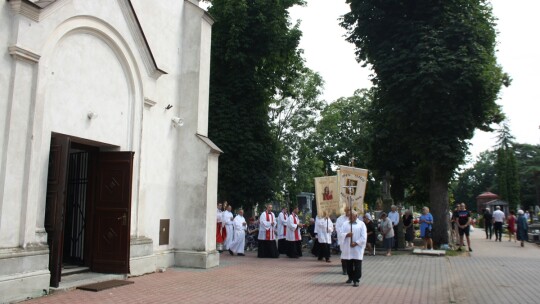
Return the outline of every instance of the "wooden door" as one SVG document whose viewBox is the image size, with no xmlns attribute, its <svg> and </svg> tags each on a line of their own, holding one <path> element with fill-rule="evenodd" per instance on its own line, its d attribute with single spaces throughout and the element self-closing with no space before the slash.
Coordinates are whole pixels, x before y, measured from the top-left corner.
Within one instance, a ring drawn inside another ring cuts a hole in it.
<svg viewBox="0 0 540 304">
<path fill-rule="evenodd" d="M 113 273 L 129 273 L 130 231 L 132 184 L 132 173 L 134 152 L 99 152 L 96 171 L 96 182 L 94 208 L 93 240 L 91 269 L 96 272 Z"/>
<path fill-rule="evenodd" d="M 49 284 L 53 287 L 58 287 L 61 277 L 63 242 L 64 213 L 66 197 L 66 179 L 70 141 L 67 136 L 53 136 L 51 139 L 51 144 L 49 160 L 47 192 L 46 197 L 45 224 L 44 224 L 47 234 L 47 240 L 49 248 L 49 268 L 51 276 Z"/>
</svg>

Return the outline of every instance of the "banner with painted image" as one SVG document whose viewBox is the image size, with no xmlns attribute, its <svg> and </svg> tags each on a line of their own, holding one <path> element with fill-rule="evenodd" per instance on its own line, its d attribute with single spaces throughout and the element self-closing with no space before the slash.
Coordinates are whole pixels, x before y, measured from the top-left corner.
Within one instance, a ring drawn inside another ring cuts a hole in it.
<svg viewBox="0 0 540 304">
<path fill-rule="evenodd" d="M 364 197 L 367 183 L 368 175 L 368 170 L 366 169 L 351 167 L 344 166 L 340 166 L 338 173 L 338 180 L 340 187 L 340 199 L 343 206 L 348 205 L 352 205 L 353 210 L 355 210 L 360 213 L 364 213 Z"/>
<path fill-rule="evenodd" d="M 327 176 L 325 177 L 319 177 L 315 178 L 315 187 L 317 210 L 317 215 L 322 216 L 324 211 L 326 211 L 328 215 L 339 216 L 341 211 L 339 189 L 338 176 Z"/>
</svg>

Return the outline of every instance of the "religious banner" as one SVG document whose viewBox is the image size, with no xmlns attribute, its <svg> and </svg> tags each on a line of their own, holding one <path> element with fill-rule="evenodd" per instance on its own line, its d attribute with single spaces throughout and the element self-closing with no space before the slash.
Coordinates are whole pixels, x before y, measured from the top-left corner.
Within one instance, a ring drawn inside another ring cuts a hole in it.
<svg viewBox="0 0 540 304">
<path fill-rule="evenodd" d="M 358 213 L 363 214 L 364 210 L 364 198 L 368 176 L 368 170 L 354 167 L 340 166 L 338 173 L 338 180 L 340 187 L 340 198 L 342 206 L 352 206 L 352 209 L 357 211 Z"/>
<path fill-rule="evenodd" d="M 339 216 L 341 207 L 340 204 L 340 199 L 338 183 L 338 176 L 327 176 L 325 177 L 319 177 L 315 178 L 315 190 L 316 194 L 317 214 L 318 216 L 322 216 L 325 210 L 329 216 Z"/>
</svg>

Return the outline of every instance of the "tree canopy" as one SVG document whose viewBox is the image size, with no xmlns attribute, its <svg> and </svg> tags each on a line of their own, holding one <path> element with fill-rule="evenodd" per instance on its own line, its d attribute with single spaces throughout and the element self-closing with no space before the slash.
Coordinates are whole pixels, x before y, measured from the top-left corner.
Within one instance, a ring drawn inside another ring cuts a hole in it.
<svg viewBox="0 0 540 304">
<path fill-rule="evenodd" d="M 378 115 L 384 123 L 383 127 L 394 133 L 387 145 L 399 145 L 399 149 L 391 149 L 397 157 L 399 150 L 405 150 L 412 157 L 405 162 L 411 174 L 420 175 L 416 180 L 425 182 L 424 188 L 429 195 L 431 210 L 435 218 L 434 241 L 438 243 L 448 243 L 446 218 L 448 213 L 448 189 L 450 178 L 467 153 L 468 143 L 477 128 L 489 131 L 492 124 L 500 122 L 504 117 L 499 106 L 495 102 L 501 86 L 508 79 L 496 61 L 495 53 L 496 33 L 494 28 L 495 22 L 488 2 L 483 0 L 433 1 L 359 0 L 346 0 L 350 5 L 350 12 L 344 15 L 341 25 L 348 31 L 347 40 L 355 45 L 358 60 L 371 66 L 375 74 L 373 78 Z"/>
</svg>

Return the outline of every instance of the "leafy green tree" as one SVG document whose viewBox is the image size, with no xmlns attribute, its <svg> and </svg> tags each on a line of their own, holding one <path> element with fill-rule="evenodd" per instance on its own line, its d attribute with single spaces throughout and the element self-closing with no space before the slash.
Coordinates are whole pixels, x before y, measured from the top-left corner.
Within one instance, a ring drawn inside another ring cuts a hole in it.
<svg viewBox="0 0 540 304">
<path fill-rule="evenodd" d="M 496 165 L 497 153 L 494 151 L 483 151 L 478 157 L 478 159 L 472 167 L 465 170 L 459 174 L 455 182 L 452 183 L 452 191 L 456 202 L 466 202 L 470 208 L 474 208 L 477 196 L 486 191 L 497 192 L 495 189 L 496 171 Z"/>
<path fill-rule="evenodd" d="M 305 67 L 303 59 L 299 58 L 295 68 L 298 73 L 289 80 L 284 82 L 285 84 L 279 91 L 270 107 L 270 118 L 274 139 L 278 146 L 277 176 L 274 188 L 277 193 L 286 190 L 290 193 L 295 194 L 303 191 L 312 192 L 314 187 L 313 178 L 324 174 L 323 165 L 308 148 L 306 139 L 315 131 L 316 120 L 325 104 L 322 100 L 319 99 L 322 91 L 323 81 L 320 75 Z M 291 198 L 295 202 L 296 197 L 294 194 Z"/>
<path fill-rule="evenodd" d="M 515 143 L 513 147 L 515 157 L 517 163 L 520 188 L 520 202 L 524 210 L 527 210 L 533 206 L 540 204 L 539 196 L 540 194 L 540 180 L 538 180 L 538 175 L 540 171 L 540 145 L 520 144 Z"/>
<path fill-rule="evenodd" d="M 285 79 L 296 73 L 291 67 L 291 63 L 297 62 L 299 54 L 298 45 L 301 34 L 297 24 L 293 26 L 289 21 L 288 8 L 298 4 L 303 4 L 303 0 L 274 1 L 256 0 L 213 0 L 208 10 L 215 20 L 213 27 L 210 84 L 209 137 L 225 152 L 219 157 L 218 192 L 219 198 L 228 200 L 235 206 L 249 206 L 267 201 L 272 197 L 276 170 L 278 144 L 272 134 L 268 116 L 269 106 Z"/>
<path fill-rule="evenodd" d="M 363 89 L 355 91 L 353 96 L 340 98 L 332 103 L 322 110 L 320 121 L 317 123 L 316 130 L 308 140 L 316 156 L 324 163 L 325 175 L 333 175 L 338 165 L 352 165 L 353 161 L 355 167 L 369 168 L 367 161 L 367 154 L 368 148 L 367 144 L 369 135 L 368 130 L 368 124 L 366 119 L 366 112 L 372 99 L 372 92 L 366 89 Z M 369 204 L 373 207 L 379 195 L 380 188 L 379 182 L 374 179 L 373 172 L 370 171 L 368 181 L 365 197 L 365 202 Z"/>
<path fill-rule="evenodd" d="M 407 162 L 411 174 L 421 175 L 418 181 L 428 181 L 422 186 L 429 195 L 431 211 L 435 218 L 434 241 L 439 244 L 448 242 L 447 224 L 449 181 L 455 170 L 463 161 L 468 149 L 468 143 L 477 128 L 491 132 L 490 124 L 501 122 L 504 116 L 495 101 L 501 86 L 508 80 L 501 68 L 496 62 L 495 51 L 496 40 L 495 23 L 489 2 L 482 0 L 432 1 L 364 0 L 347 0 L 351 11 L 344 15 L 341 25 L 348 30 L 348 41 L 355 44 L 358 60 L 371 66 L 374 72 L 373 81 L 380 105 L 379 114 L 387 129 L 395 131 L 400 138 L 398 142 L 388 142 L 389 146 L 399 144 L 401 149 L 408 151 L 413 161 Z"/>
<path fill-rule="evenodd" d="M 507 123 L 503 122 L 502 126 L 498 131 L 498 139 L 497 144 L 498 144 L 496 165 L 497 171 L 497 183 L 498 195 L 504 200 L 508 201 L 510 209 L 516 210 L 520 203 L 520 192 L 518 172 L 513 148 L 514 142 L 514 138 L 511 134 Z"/>
</svg>

